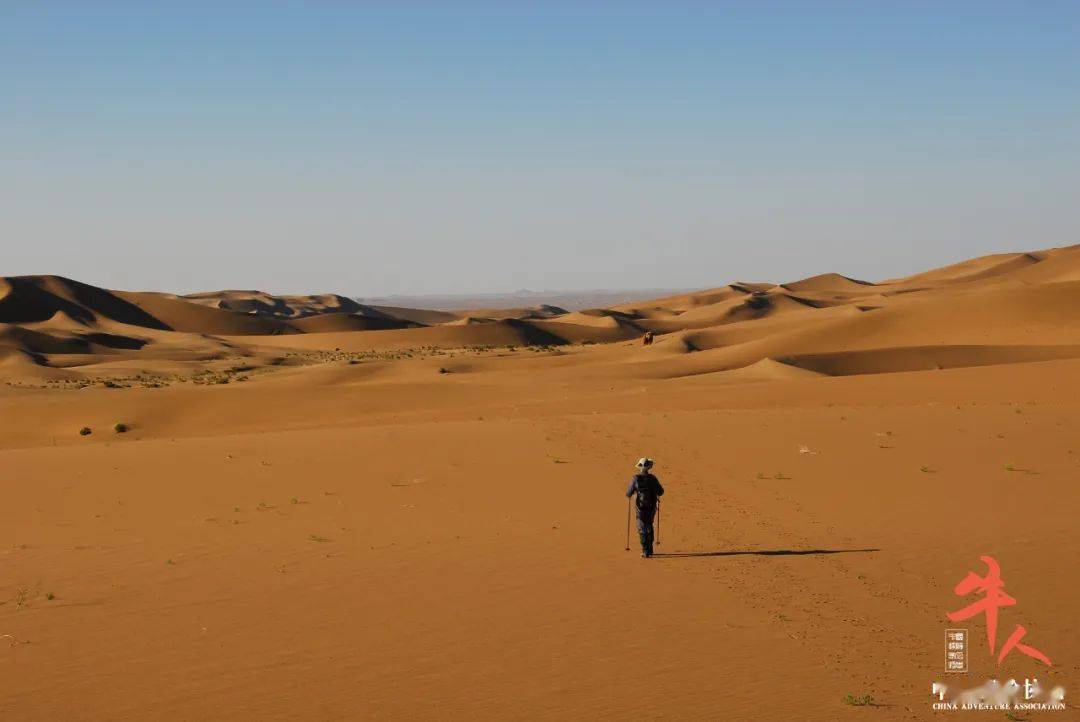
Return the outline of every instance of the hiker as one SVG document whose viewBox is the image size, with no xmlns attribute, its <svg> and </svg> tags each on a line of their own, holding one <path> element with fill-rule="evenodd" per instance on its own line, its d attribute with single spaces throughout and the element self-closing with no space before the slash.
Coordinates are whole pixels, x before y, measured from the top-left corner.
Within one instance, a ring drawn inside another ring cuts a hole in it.
<svg viewBox="0 0 1080 722">
<path fill-rule="evenodd" d="M 664 495 L 664 490 L 656 476 L 650 473 L 655 461 L 644 456 L 636 464 L 637 472 L 630 483 L 626 493 L 627 499 L 636 494 L 636 510 L 637 528 L 642 549 L 642 558 L 650 558 L 653 554 L 654 528 L 654 519 L 656 514 L 660 496 Z"/>
<path fill-rule="evenodd" d="M 647 346 L 652 344 L 654 336 L 652 331 L 646 331 L 643 337 L 643 345 Z"/>
</svg>

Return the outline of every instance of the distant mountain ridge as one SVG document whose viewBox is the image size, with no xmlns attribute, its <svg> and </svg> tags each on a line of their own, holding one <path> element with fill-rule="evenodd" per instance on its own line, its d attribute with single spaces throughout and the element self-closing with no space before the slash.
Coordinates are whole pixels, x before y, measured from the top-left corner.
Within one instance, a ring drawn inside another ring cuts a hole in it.
<svg viewBox="0 0 1080 722">
<path fill-rule="evenodd" d="M 538 291 L 523 289 L 508 293 L 386 295 L 382 296 L 359 296 L 353 297 L 357 302 L 379 305 L 414 307 L 448 311 L 458 311 L 464 309 L 509 308 L 547 305 L 573 311 L 645 300 L 653 298 L 691 292 L 698 289 L 680 288 L 654 288 L 650 289 L 602 289 L 571 291 Z"/>
</svg>

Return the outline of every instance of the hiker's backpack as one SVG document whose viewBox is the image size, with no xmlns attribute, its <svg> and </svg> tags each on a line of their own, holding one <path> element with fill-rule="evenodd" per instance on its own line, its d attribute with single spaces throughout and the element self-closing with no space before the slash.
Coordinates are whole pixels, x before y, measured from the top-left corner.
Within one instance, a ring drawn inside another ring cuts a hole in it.
<svg viewBox="0 0 1080 722">
<path fill-rule="evenodd" d="M 646 473 L 636 475 L 635 480 L 635 485 L 637 493 L 636 500 L 636 504 L 638 508 L 654 508 L 657 504 L 657 483 L 655 478 L 650 474 Z"/>
</svg>

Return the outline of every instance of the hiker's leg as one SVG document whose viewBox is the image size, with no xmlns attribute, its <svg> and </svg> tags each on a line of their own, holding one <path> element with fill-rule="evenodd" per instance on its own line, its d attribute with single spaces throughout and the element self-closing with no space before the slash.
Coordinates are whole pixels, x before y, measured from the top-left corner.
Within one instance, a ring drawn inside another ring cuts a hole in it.
<svg viewBox="0 0 1080 722">
<path fill-rule="evenodd" d="M 639 510 L 639 516 L 641 528 L 642 546 L 643 551 L 647 556 L 651 556 L 653 551 L 654 527 L 655 508 L 647 508 Z"/>
<path fill-rule="evenodd" d="M 636 515 L 637 529 L 642 550 L 643 556 L 651 552 L 651 537 L 652 519 L 648 509 L 638 508 Z"/>
</svg>

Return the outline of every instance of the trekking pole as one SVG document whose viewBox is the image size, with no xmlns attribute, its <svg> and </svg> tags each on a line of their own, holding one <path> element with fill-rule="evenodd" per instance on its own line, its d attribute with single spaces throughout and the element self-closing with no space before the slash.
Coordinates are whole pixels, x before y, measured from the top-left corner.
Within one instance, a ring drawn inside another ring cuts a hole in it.
<svg viewBox="0 0 1080 722">
<path fill-rule="evenodd" d="M 657 501 L 656 530 L 656 546 L 660 546 L 660 514 L 661 506 L 660 501 L 658 498 Z"/>
<path fill-rule="evenodd" d="M 628 551 L 630 550 L 630 500 L 628 497 L 627 508 L 627 518 L 626 545 L 625 550 Z"/>
</svg>

